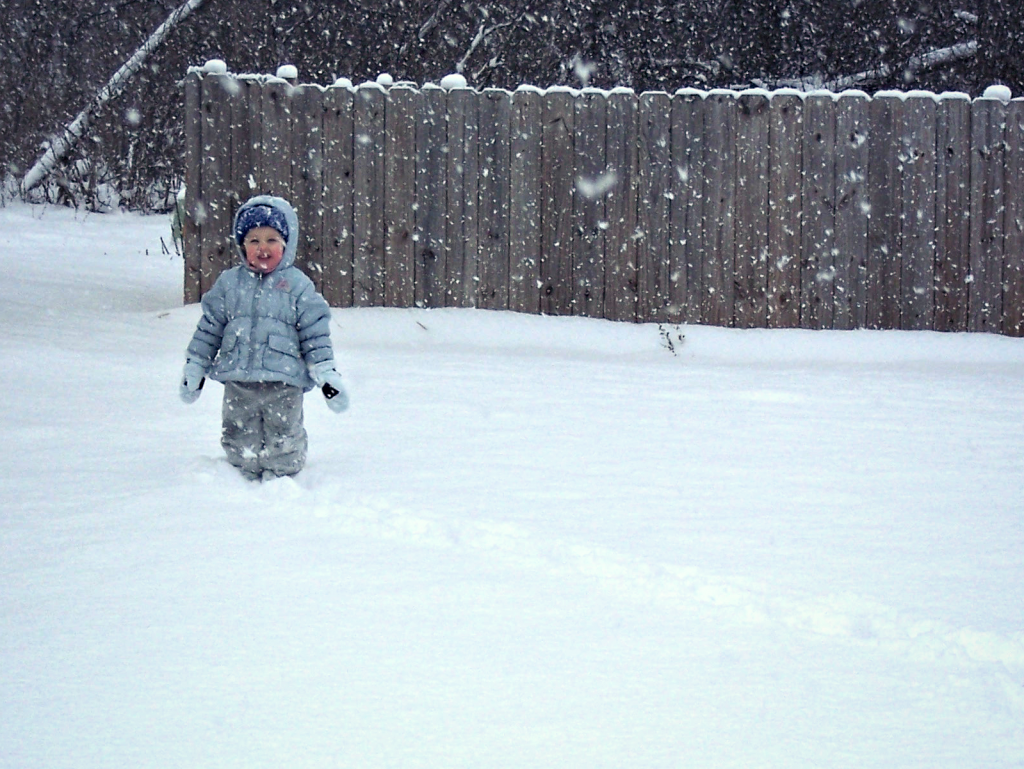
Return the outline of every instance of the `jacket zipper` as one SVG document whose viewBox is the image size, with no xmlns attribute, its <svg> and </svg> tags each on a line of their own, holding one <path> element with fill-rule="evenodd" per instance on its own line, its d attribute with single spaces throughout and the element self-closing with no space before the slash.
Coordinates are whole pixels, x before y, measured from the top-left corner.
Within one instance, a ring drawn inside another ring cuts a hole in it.
<svg viewBox="0 0 1024 769">
<path fill-rule="evenodd" d="M 252 301 L 249 312 L 250 325 L 248 370 L 253 372 L 256 361 L 255 360 L 257 348 L 255 341 L 255 336 L 257 321 L 257 311 L 258 302 L 264 290 L 264 278 L 265 276 L 250 272 L 251 277 L 256 280 L 256 285 L 252 295 Z"/>
</svg>

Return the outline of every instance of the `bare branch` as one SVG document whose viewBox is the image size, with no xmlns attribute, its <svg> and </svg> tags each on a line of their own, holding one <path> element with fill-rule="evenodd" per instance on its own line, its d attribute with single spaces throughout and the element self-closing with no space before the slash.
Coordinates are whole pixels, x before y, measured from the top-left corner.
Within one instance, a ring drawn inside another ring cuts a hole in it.
<svg viewBox="0 0 1024 769">
<path fill-rule="evenodd" d="M 452 0 L 442 0 L 431 15 L 420 28 L 417 34 L 417 39 L 422 43 L 426 37 L 438 23 L 441 16 L 451 4 Z M 408 39 L 402 46 L 400 50 L 400 55 L 404 55 L 409 45 Z"/>
<path fill-rule="evenodd" d="M 440 17 L 447 9 L 452 0 L 442 0 L 438 5 L 434 12 L 421 27 L 417 36 L 419 41 L 423 42 L 428 34 L 437 24 Z"/>
<path fill-rule="evenodd" d="M 477 48 L 490 34 L 498 29 L 512 25 L 515 21 L 509 21 L 497 24 L 485 29 L 484 23 L 482 23 L 469 48 L 460 60 L 456 65 L 456 71 L 461 74 L 465 67 L 467 61 Z"/>
</svg>

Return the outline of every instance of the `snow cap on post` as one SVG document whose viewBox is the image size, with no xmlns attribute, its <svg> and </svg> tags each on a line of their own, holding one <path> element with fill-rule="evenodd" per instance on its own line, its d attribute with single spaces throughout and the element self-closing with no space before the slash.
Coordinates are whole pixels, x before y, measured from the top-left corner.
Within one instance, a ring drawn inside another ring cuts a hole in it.
<svg viewBox="0 0 1024 769">
<path fill-rule="evenodd" d="M 448 91 L 456 89 L 463 89 L 467 88 L 467 80 L 461 73 L 452 73 L 443 77 L 440 82 L 440 87 L 445 90 Z"/>
<path fill-rule="evenodd" d="M 293 65 L 289 64 L 284 64 L 279 66 L 276 72 L 276 77 L 289 81 L 293 84 L 298 78 L 297 68 Z"/>
<path fill-rule="evenodd" d="M 1011 100 L 1012 96 L 1010 88 L 1004 85 L 995 84 L 987 87 L 983 93 L 983 98 L 988 99 L 996 99 L 1007 105 Z"/>
</svg>

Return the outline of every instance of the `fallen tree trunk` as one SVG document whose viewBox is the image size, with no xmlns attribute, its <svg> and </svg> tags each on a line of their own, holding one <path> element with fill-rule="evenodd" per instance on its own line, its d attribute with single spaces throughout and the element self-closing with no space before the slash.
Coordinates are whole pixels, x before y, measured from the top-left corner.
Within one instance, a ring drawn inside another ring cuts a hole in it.
<svg viewBox="0 0 1024 769">
<path fill-rule="evenodd" d="M 889 77 L 892 73 L 891 67 L 885 66 L 877 69 L 837 78 L 829 81 L 824 81 L 815 77 L 779 80 L 777 85 L 805 90 L 821 89 L 835 91 L 853 88 L 874 81 Z M 970 41 L 945 48 L 934 50 L 911 58 L 908 63 L 910 67 L 916 70 L 927 70 L 962 59 L 972 58 L 978 53 L 979 45 L 977 41 Z"/>
<path fill-rule="evenodd" d="M 172 12 L 168 18 L 155 30 L 145 42 L 115 73 L 93 99 L 49 146 L 24 177 L 21 183 L 21 193 L 24 195 L 42 183 L 67 156 L 87 132 L 92 120 L 102 107 L 121 92 L 152 52 L 156 50 L 175 26 L 204 4 L 205 0 L 188 0 Z"/>
</svg>

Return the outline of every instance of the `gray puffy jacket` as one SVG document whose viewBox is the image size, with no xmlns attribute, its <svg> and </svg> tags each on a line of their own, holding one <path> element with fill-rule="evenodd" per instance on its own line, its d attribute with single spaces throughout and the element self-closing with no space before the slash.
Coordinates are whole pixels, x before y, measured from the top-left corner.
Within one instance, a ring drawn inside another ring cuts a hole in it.
<svg viewBox="0 0 1024 769">
<path fill-rule="evenodd" d="M 203 313 L 187 351 L 188 360 L 203 366 L 209 376 L 216 381 L 256 382 L 280 381 L 308 390 L 315 386 L 310 369 L 333 367 L 333 352 L 329 333 L 330 310 L 327 303 L 304 273 L 294 265 L 298 236 L 298 219 L 291 205 L 281 197 L 257 196 L 246 202 L 236 214 L 236 221 L 246 208 L 260 204 L 273 206 L 285 215 L 289 230 L 283 259 L 276 269 L 265 275 L 254 272 L 245 262 L 244 249 L 239 248 L 241 263 L 221 274 L 202 300 Z"/>
</svg>

